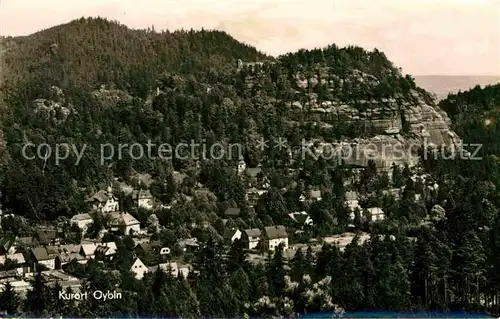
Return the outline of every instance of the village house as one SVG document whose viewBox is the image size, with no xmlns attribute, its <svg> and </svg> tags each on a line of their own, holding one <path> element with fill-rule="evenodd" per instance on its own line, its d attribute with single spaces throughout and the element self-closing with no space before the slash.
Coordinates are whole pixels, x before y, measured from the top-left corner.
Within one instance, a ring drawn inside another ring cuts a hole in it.
<svg viewBox="0 0 500 319">
<path fill-rule="evenodd" d="M 288 215 L 294 223 L 300 226 L 300 227 L 311 226 L 313 225 L 313 221 L 307 212 L 303 211 L 299 212 L 295 212 L 288 214 Z"/>
<path fill-rule="evenodd" d="M 281 244 L 283 244 L 283 248 L 286 250 L 288 247 L 288 235 L 284 226 L 281 225 L 277 226 L 272 226 L 264 227 L 264 231 L 262 233 L 261 238 L 262 248 L 269 250 L 273 250 Z"/>
<path fill-rule="evenodd" d="M 74 225 L 77 225 L 81 230 L 82 228 L 82 233 L 84 233 L 85 234 L 89 226 L 93 223 L 93 219 L 89 214 L 85 213 L 83 214 L 79 214 L 75 215 L 70 219 L 70 223 Z"/>
<path fill-rule="evenodd" d="M 16 238 L 14 242 L 14 246 L 18 252 L 25 251 L 27 251 L 32 248 L 37 247 L 41 244 L 39 242 L 35 237 L 31 236 L 27 236 L 29 237 L 22 237 Z"/>
<path fill-rule="evenodd" d="M 57 255 L 56 253 L 55 255 L 53 251 L 48 251 L 46 247 L 39 247 L 35 248 L 32 248 L 30 254 L 31 252 L 31 260 L 32 260 L 34 264 L 33 265 L 34 269 L 38 270 L 39 269 L 39 265 L 41 265 L 49 269 L 55 269 L 55 260 Z"/>
<path fill-rule="evenodd" d="M 149 190 L 141 190 L 137 191 L 134 191 L 132 194 L 133 199 L 136 206 L 140 208 L 148 209 L 149 210 L 153 209 L 154 205 L 154 199 Z"/>
<path fill-rule="evenodd" d="M 140 258 L 148 256 L 156 256 L 165 255 L 166 252 L 170 253 L 170 250 L 166 247 L 162 247 L 161 242 L 159 241 L 155 241 L 151 242 L 141 242 L 136 245 L 134 249 L 136 256 Z"/>
<path fill-rule="evenodd" d="M 188 238 L 190 239 L 181 240 L 177 243 L 182 250 L 185 251 L 194 251 L 198 249 L 199 248 L 199 244 L 197 238 Z"/>
<path fill-rule="evenodd" d="M 117 248 L 115 243 L 114 242 L 106 244 L 100 245 L 96 248 L 95 253 L 95 259 L 101 261 L 112 261 L 117 252 Z"/>
<path fill-rule="evenodd" d="M 13 238 L 7 238 L 5 237 L 0 240 L 0 254 L 12 254 L 16 252 L 16 249 L 14 245 L 15 239 Z"/>
<path fill-rule="evenodd" d="M 320 190 L 310 190 L 308 193 L 300 195 L 299 200 L 299 201 L 303 202 L 307 200 L 309 198 L 312 200 L 319 201 L 322 199 Z"/>
<path fill-rule="evenodd" d="M 113 195 L 111 186 L 109 186 L 105 192 L 105 190 L 101 190 L 95 194 L 90 198 L 87 201 L 92 205 L 92 209 L 104 213 L 114 212 L 119 210 L 119 204 L 117 198 Z"/>
<path fill-rule="evenodd" d="M 108 226 L 112 232 L 119 232 L 125 235 L 139 234 L 141 231 L 140 222 L 128 213 L 122 212 L 113 212 L 106 214 L 109 218 L 109 224 Z"/>
<path fill-rule="evenodd" d="M 223 237 L 226 244 L 230 244 L 234 242 L 236 240 L 241 238 L 242 234 L 242 233 L 239 229 L 235 228 L 231 228 L 233 229 L 226 229 L 224 232 L 224 233 Z"/>
<path fill-rule="evenodd" d="M 134 262 L 130 269 L 130 271 L 134 273 L 136 279 L 141 280 L 146 273 L 148 272 L 148 267 L 140 260 L 142 259 L 137 258 Z"/>
<path fill-rule="evenodd" d="M 80 248 L 79 254 L 83 256 L 88 260 L 89 259 L 94 259 L 95 257 L 95 252 L 98 246 L 98 244 L 96 243 L 84 243 L 86 244 L 82 244 Z"/>
<path fill-rule="evenodd" d="M 64 252 L 57 255 L 55 261 L 55 269 L 61 269 L 67 264 L 74 260 L 81 264 L 84 264 L 88 261 L 85 257 L 78 253 L 72 252 L 74 253 L 68 253 Z"/>
<path fill-rule="evenodd" d="M 245 198 L 249 206 L 255 206 L 258 202 L 258 201 L 263 194 L 267 193 L 267 190 L 260 190 L 254 187 L 252 187 L 246 191 Z"/>
<path fill-rule="evenodd" d="M 44 246 L 55 245 L 59 243 L 60 239 L 58 235 L 57 230 L 53 229 L 41 229 L 36 231 L 36 235 L 35 236 L 38 241 L 40 245 Z"/>
<path fill-rule="evenodd" d="M 260 229 L 254 228 L 256 229 L 249 229 L 245 230 L 242 234 L 242 239 L 248 249 L 255 249 L 258 245 L 260 240 L 261 234 L 262 233 Z"/>
<path fill-rule="evenodd" d="M 23 254 L 21 253 L 14 253 L 16 254 L 8 255 L 4 255 L 0 256 L 0 265 L 4 266 L 5 268 L 8 259 L 11 262 L 11 266 L 8 270 L 14 269 L 18 275 L 22 275 L 25 273 L 29 272 L 29 267 L 27 267 L 25 258 Z"/>
<path fill-rule="evenodd" d="M 381 221 L 385 219 L 385 214 L 383 210 L 381 208 L 377 207 L 367 208 L 368 215 L 370 219 L 370 221 L 375 222 Z"/>
</svg>

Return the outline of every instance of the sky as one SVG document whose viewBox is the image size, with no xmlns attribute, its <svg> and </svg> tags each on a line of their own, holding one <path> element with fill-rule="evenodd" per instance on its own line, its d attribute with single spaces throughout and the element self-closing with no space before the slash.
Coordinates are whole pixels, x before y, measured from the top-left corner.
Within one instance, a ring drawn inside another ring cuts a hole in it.
<svg viewBox="0 0 500 319">
<path fill-rule="evenodd" d="M 154 25 L 156 30 L 202 28 L 224 30 L 239 40 L 255 46 L 260 50 L 271 55 L 277 55 L 303 48 L 321 47 L 334 43 L 340 46 L 352 44 L 371 50 L 375 47 L 382 51 L 398 66 L 402 67 L 404 72 L 416 75 L 500 75 L 500 0 L 210 0 L 9 0 L 0 0 L 0 35 L 26 35 L 82 17 L 99 16 L 118 21 L 132 28 L 146 28 Z"/>
</svg>

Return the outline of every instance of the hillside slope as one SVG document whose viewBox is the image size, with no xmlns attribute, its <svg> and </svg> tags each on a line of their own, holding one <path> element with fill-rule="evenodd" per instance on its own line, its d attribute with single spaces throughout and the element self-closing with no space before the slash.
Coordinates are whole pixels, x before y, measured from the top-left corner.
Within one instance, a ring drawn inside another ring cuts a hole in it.
<svg viewBox="0 0 500 319">
<path fill-rule="evenodd" d="M 128 180 L 135 170 L 162 177 L 165 163 L 157 158 L 132 159 L 126 152 L 123 159 L 115 157 L 103 164 L 100 146 L 107 143 L 116 144 L 148 143 L 177 145 L 184 142 L 205 140 L 208 148 L 215 143 L 243 143 L 243 155 L 249 164 L 275 169 L 293 166 L 300 169 L 306 161 L 303 157 L 303 141 L 314 145 L 320 153 L 325 146 L 346 143 L 352 147 L 353 153 L 342 159 L 344 164 L 366 167 L 371 158 L 379 168 L 389 169 L 393 163 L 414 165 L 417 161 L 416 147 L 427 141 L 439 145 L 454 145 L 459 143 L 457 135 L 449 128 L 449 120 L 424 89 L 419 89 L 410 75 L 405 76 L 378 50 L 370 52 L 358 47 L 340 48 L 334 45 L 321 49 L 300 51 L 272 59 L 218 31 L 159 33 L 133 30 L 102 19 L 82 19 L 23 38 L 8 39 L 7 61 L 9 71 L 8 112 L 3 129 L 11 159 L 6 166 L 4 192 L 7 206 L 14 211 L 47 218 L 70 214 L 82 206 L 83 189 L 91 189 L 117 175 Z M 53 157 L 48 160 L 26 160 L 22 155 L 22 144 L 27 143 L 68 143 L 81 147 L 86 144 L 85 155 L 76 167 L 74 153 L 64 163 L 56 163 Z M 192 170 L 207 163 L 196 158 L 171 161 L 177 170 Z M 286 149 L 260 148 L 259 140 L 275 141 L 281 137 L 288 141 Z M 241 201 L 242 195 L 231 188 L 226 194 L 219 188 L 220 200 Z M 225 159 L 227 165 L 236 165 L 233 159 Z M 336 157 L 330 165 L 342 164 Z M 372 156 L 374 146 L 378 155 Z"/>
</svg>

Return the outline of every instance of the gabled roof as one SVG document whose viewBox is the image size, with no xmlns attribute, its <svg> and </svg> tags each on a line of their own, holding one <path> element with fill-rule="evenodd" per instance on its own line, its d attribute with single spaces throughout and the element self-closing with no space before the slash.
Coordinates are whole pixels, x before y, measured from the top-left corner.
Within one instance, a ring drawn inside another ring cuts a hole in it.
<svg viewBox="0 0 500 319">
<path fill-rule="evenodd" d="M 373 208 L 368 208 L 367 211 L 372 215 L 383 215 L 384 213 L 384 212 L 381 208 L 377 207 L 371 207 Z"/>
<path fill-rule="evenodd" d="M 240 212 L 240 209 L 238 208 L 227 208 L 225 212 L 224 213 L 225 216 L 230 216 L 234 217 L 239 216 Z"/>
<path fill-rule="evenodd" d="M 56 255 L 60 253 L 59 248 L 55 246 L 47 246 L 46 249 L 47 253 L 49 256 L 52 255 Z"/>
<path fill-rule="evenodd" d="M 297 223 L 301 225 L 304 225 L 310 218 L 308 214 L 304 211 L 300 211 L 302 212 L 297 212 L 291 213 L 290 212 L 289 217 Z"/>
<path fill-rule="evenodd" d="M 133 217 L 133 216 L 128 213 L 123 213 L 122 216 L 123 225 L 127 226 L 139 224 L 139 221 Z"/>
<path fill-rule="evenodd" d="M 128 226 L 139 224 L 140 224 L 131 214 L 123 212 L 112 212 L 106 215 L 110 217 L 110 225 L 113 226 L 117 226 L 121 225 Z"/>
<path fill-rule="evenodd" d="M 46 248 L 42 247 L 36 247 L 38 248 L 33 248 L 32 247 L 31 252 L 37 261 L 40 261 L 53 259 L 53 257 L 49 256 L 48 252 L 47 252 Z"/>
<path fill-rule="evenodd" d="M 95 254 L 110 255 L 112 255 L 116 253 L 116 250 L 110 247 L 106 246 L 98 246 L 95 251 Z"/>
<path fill-rule="evenodd" d="M 70 244 L 68 245 L 62 245 L 59 247 L 60 252 L 65 253 L 77 253 L 80 251 L 81 245 L 78 245 Z"/>
<path fill-rule="evenodd" d="M 19 263 L 17 264 L 22 264 L 26 262 L 23 254 L 21 253 L 15 253 L 17 254 L 8 255 L 4 255 L 0 256 L 0 264 L 4 264 L 6 261 L 8 259 L 12 261 Z"/>
<path fill-rule="evenodd" d="M 73 216 L 70 220 L 73 221 L 79 221 L 92 220 L 92 217 L 87 213 L 83 213 L 85 214 L 78 214 Z"/>
<path fill-rule="evenodd" d="M 81 260 L 85 260 L 85 257 L 77 253 L 64 253 L 57 256 L 57 258 L 62 262 L 70 262 L 73 260 L 77 260 L 77 261 Z"/>
<path fill-rule="evenodd" d="M 103 203 L 107 202 L 109 198 L 107 194 L 106 190 L 100 190 L 92 196 L 89 200 L 92 201 L 99 201 L 97 202 Z"/>
<path fill-rule="evenodd" d="M 20 237 L 15 240 L 15 243 L 20 246 L 27 247 L 39 246 L 39 241 L 34 237 L 32 236 L 28 236 L 30 237 Z"/>
<path fill-rule="evenodd" d="M 256 228 L 254 229 L 248 229 L 244 231 L 247 237 L 260 237 L 262 232 L 261 231 L 260 229 Z"/>
<path fill-rule="evenodd" d="M 135 266 L 142 267 L 146 268 L 146 267 L 144 263 L 143 263 L 141 259 L 137 258 L 134 262 L 132 266 L 131 265 L 131 270 L 134 271 L 134 269 L 137 267 Z"/>
<path fill-rule="evenodd" d="M 147 252 L 152 250 L 152 248 L 150 244 L 145 242 L 140 242 L 142 243 L 138 243 L 134 249 L 139 249 L 145 252 Z"/>
<path fill-rule="evenodd" d="M 222 236 L 226 239 L 232 239 L 232 238 L 239 230 L 236 228 L 232 228 L 234 229 L 225 229 L 224 234 L 224 236 Z"/>
<path fill-rule="evenodd" d="M 36 232 L 36 236 L 38 240 L 41 245 L 46 245 L 50 244 L 51 241 L 56 239 L 57 237 L 57 231 L 55 230 L 39 230 Z"/>
<path fill-rule="evenodd" d="M 87 256 L 91 256 L 95 254 L 95 250 L 96 250 L 98 245 L 94 243 L 92 244 L 82 244 L 81 246 L 81 250 L 83 254 L 83 255 Z"/>
<path fill-rule="evenodd" d="M 271 239 L 286 238 L 288 237 L 285 227 L 281 225 L 277 226 L 272 226 L 264 227 L 264 233 L 267 239 Z"/>
<path fill-rule="evenodd" d="M 5 237 L 0 240 L 0 245 L 6 252 L 11 247 L 15 240 L 13 239 L 15 238 L 5 238 Z"/>
</svg>

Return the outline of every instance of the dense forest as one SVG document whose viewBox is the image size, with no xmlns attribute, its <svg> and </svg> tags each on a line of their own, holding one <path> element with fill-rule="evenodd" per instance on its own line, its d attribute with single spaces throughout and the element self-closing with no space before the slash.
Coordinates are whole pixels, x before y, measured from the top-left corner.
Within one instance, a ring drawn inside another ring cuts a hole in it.
<svg viewBox="0 0 500 319">
<path fill-rule="evenodd" d="M 413 103 L 415 90 L 432 104 L 432 95 L 417 87 L 410 75 L 403 75 L 379 50 L 369 51 L 356 47 L 303 50 L 273 59 L 219 31 L 190 31 L 164 32 L 133 30 L 103 19 L 82 19 L 23 38 L 7 38 L 9 77 L 3 88 L 2 127 L 6 150 L 0 172 L 2 210 L 17 217 L 1 219 L 4 235 L 25 236 L 31 222 L 59 220 L 89 209 L 84 198 L 116 179 L 141 187 L 131 178 L 138 172 L 153 175 L 151 194 L 172 208 L 155 211 L 163 228 L 155 238 L 168 246 L 195 233 L 205 245 L 191 259 L 194 269 L 186 279 L 157 271 L 137 281 L 128 270 L 133 262 L 133 245 L 129 237 L 113 238 L 119 245 L 118 257 L 112 265 L 72 263 L 67 271 L 85 279 L 85 289 L 120 290 L 125 299 L 109 302 L 63 302 L 56 297 L 62 287 L 48 287 L 38 275 L 25 301 L 21 301 L 9 284 L 0 296 L 0 305 L 11 313 L 20 310 L 32 315 L 63 315 L 104 316 L 114 314 L 196 317 L 289 316 L 299 313 L 366 310 L 486 310 L 498 314 L 500 287 L 500 179 L 498 110 L 500 106 L 500 84 L 451 95 L 438 105 L 450 115 L 453 128 L 465 142 L 482 144 L 479 161 L 423 156 L 432 150 L 423 150 L 418 168 L 393 166 L 389 174 L 370 163 L 353 183 L 348 183 L 357 172 L 345 166 L 293 157 L 272 148 L 259 150 L 257 140 L 285 136 L 293 149 L 303 139 L 351 138 L 371 135 L 358 124 L 341 124 L 323 129 L 316 125 L 306 108 L 297 117 L 286 106 L 297 98 L 296 73 L 322 77 L 326 71 L 334 89 L 320 82 L 303 90 L 317 95 L 319 100 L 334 100 L 345 103 L 365 99 L 393 98 L 399 103 Z M 300 250 L 288 261 L 281 247 L 261 265 L 251 264 L 237 240 L 229 248 L 221 243 L 223 208 L 236 205 L 243 210 L 239 218 L 227 222 L 243 229 L 288 223 L 285 217 L 290 211 L 307 210 L 315 226 L 291 238 L 291 242 L 308 243 L 310 239 L 344 232 L 351 227 L 345 193 L 352 190 L 362 194 L 362 207 L 383 207 L 388 219 L 376 226 L 363 222 L 356 212 L 355 228 L 373 234 L 366 243 L 354 241 L 343 250 L 325 243 L 320 251 Z M 260 164 L 271 185 L 252 210 L 244 200 L 250 177 L 236 174 L 237 160 L 198 160 L 114 159 L 101 166 L 99 148 L 100 143 L 176 143 L 204 139 L 209 143 L 245 143 L 244 158 L 251 167 Z M 87 146 L 86 155 L 77 166 L 73 157 L 58 165 L 52 160 L 26 160 L 21 154 L 23 142 L 69 143 Z M 321 189 L 321 201 L 300 203 L 299 196 L 309 189 Z M 237 60 L 266 62 L 261 66 L 236 70 Z M 205 186 L 214 196 L 201 196 L 196 193 L 197 183 Z M 143 223 L 147 218 L 145 211 L 129 209 Z M 181 182 L 175 181 L 173 171 L 183 171 L 187 177 Z M 359 74 L 369 74 L 361 84 L 351 80 Z M 386 193 L 390 188 L 401 188 L 398 198 Z M 411 178 L 417 172 L 428 174 L 426 180 Z M 32 101 L 38 100 L 52 112 L 45 112 Z M 120 193 L 123 208 L 130 199 Z M 427 186 L 437 181 L 439 189 Z"/>
</svg>

